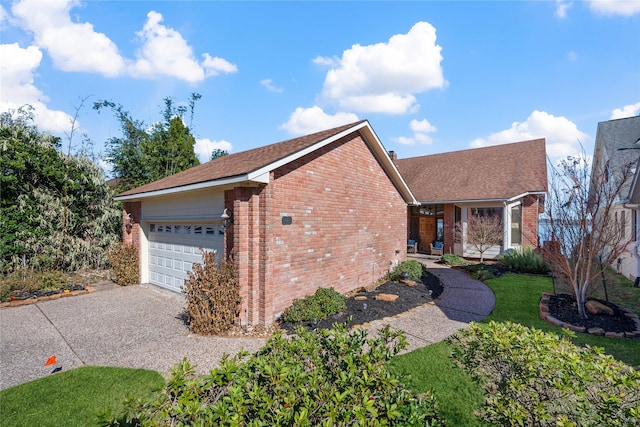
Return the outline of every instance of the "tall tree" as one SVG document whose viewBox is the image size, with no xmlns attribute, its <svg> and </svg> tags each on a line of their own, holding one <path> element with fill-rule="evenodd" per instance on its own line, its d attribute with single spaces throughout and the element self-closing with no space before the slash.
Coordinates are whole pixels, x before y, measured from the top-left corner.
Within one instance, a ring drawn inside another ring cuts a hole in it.
<svg viewBox="0 0 640 427">
<path fill-rule="evenodd" d="M 214 160 L 220 157 L 222 157 L 229 154 L 228 151 L 218 148 L 214 148 L 211 153 L 210 160 Z"/>
<path fill-rule="evenodd" d="M 71 155 L 60 153 L 60 139 L 38 131 L 33 122 L 32 108 L 26 107 L 0 114 L 0 271 L 12 270 L 25 263 L 32 267 L 70 269 L 100 267 L 104 259 L 104 249 L 118 239 L 119 211 L 101 169 L 83 154 Z"/>
<path fill-rule="evenodd" d="M 630 233 L 620 232 L 625 225 L 616 212 L 620 202 L 627 195 L 623 193 L 624 184 L 633 177 L 631 162 L 620 170 L 609 170 L 609 166 L 605 164 L 604 169 L 591 171 L 592 164 L 583 156 L 569 157 L 556 168 L 551 168 L 553 174 L 549 193 L 545 206 L 545 211 L 548 221 L 545 249 L 544 253 L 551 270 L 571 284 L 577 303 L 577 309 L 581 317 L 587 317 L 584 304 L 590 287 L 620 256 L 631 241 Z"/>
<path fill-rule="evenodd" d="M 112 166 L 113 175 L 117 180 L 117 190 L 122 191 L 142 185 L 184 170 L 199 164 L 194 151 L 195 139 L 192 134 L 190 128 L 185 125 L 184 118 L 188 111 L 192 122 L 195 106 L 195 102 L 201 98 L 200 94 L 192 93 L 187 107 L 179 105 L 175 106 L 171 98 L 165 98 L 164 107 L 160 112 L 163 120 L 148 127 L 143 121 L 134 119 L 129 112 L 125 111 L 122 105 L 106 100 L 94 103 L 94 110 L 100 111 L 105 108 L 110 109 L 120 123 L 122 136 L 109 139 L 106 143 L 107 151 L 107 160 Z"/>
</svg>

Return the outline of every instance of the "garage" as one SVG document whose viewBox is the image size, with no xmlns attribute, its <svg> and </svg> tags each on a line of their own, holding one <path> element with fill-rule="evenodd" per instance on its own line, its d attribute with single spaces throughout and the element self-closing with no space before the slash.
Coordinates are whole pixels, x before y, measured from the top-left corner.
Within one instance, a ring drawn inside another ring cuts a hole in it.
<svg viewBox="0 0 640 427">
<path fill-rule="evenodd" d="M 155 222 L 149 224 L 149 282 L 153 284 L 181 293 L 181 287 L 187 277 L 187 272 L 191 271 L 194 263 L 203 263 L 200 248 L 222 254 L 224 241 L 224 231 L 220 224 L 199 224 L 161 223 Z"/>
</svg>

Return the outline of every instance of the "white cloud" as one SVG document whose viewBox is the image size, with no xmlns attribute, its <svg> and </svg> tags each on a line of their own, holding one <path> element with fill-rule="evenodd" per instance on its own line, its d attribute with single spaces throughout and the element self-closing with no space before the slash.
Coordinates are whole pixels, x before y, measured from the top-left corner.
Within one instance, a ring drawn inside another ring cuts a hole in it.
<svg viewBox="0 0 640 427">
<path fill-rule="evenodd" d="M 18 25 L 33 34 L 35 45 L 47 51 L 56 68 L 65 71 L 98 73 L 108 77 L 128 75 L 140 78 L 154 78 L 158 76 L 171 76 L 192 83 L 197 83 L 208 77 L 237 71 L 237 66 L 222 58 L 215 57 L 203 52 L 201 61 L 197 60 L 191 47 L 179 32 L 162 24 L 163 17 L 159 12 L 149 11 L 143 29 L 135 33 L 141 44 L 135 59 L 126 58 L 121 55 L 117 46 L 107 35 L 96 31 L 91 23 L 72 22 L 69 11 L 80 4 L 78 0 L 43 1 L 39 0 L 21 0 L 12 5 L 12 11 Z"/>
<path fill-rule="evenodd" d="M 576 62 L 578 58 L 578 54 L 576 52 L 570 51 L 567 55 L 568 60 L 573 63 L 574 62 Z"/>
<path fill-rule="evenodd" d="M 428 120 L 424 119 L 419 121 L 414 119 L 410 123 L 410 128 L 414 135 L 410 137 L 397 137 L 392 139 L 396 142 L 405 145 L 412 145 L 416 143 L 421 144 L 428 145 L 432 143 L 433 141 L 429 134 L 437 131 L 437 128 L 431 124 Z"/>
<path fill-rule="evenodd" d="M 354 122 L 359 120 L 356 114 L 343 112 L 336 113 L 335 115 L 330 115 L 326 113 L 319 106 L 314 106 L 310 108 L 298 107 L 291 115 L 288 121 L 278 128 L 286 130 L 293 135 L 304 135 L 323 130 Z"/>
<path fill-rule="evenodd" d="M 22 49 L 17 42 L 12 44 L 0 44 L 0 83 L 2 90 L 2 96 L 0 100 L 0 111 L 14 110 L 24 105 L 28 104 L 34 107 L 35 119 L 36 123 L 41 130 L 57 133 L 69 131 L 71 124 L 71 116 L 61 111 L 51 110 L 43 103 L 49 99 L 34 85 L 34 72 L 39 67 L 43 54 L 36 46 L 30 46 Z"/>
<path fill-rule="evenodd" d="M 613 110 L 610 118 L 611 120 L 630 117 L 636 116 L 640 115 L 640 102 L 628 105 L 621 108 L 618 108 Z"/>
<path fill-rule="evenodd" d="M 585 133 L 579 130 L 575 124 L 563 116 L 554 116 L 543 111 L 536 110 L 523 122 L 514 122 L 509 129 L 494 133 L 484 138 L 477 138 L 470 143 L 471 148 L 503 144 L 541 138 L 546 138 L 546 147 L 547 155 L 553 159 L 560 159 L 570 155 L 575 155 L 581 152 L 580 144 L 584 145 L 589 136 Z"/>
<path fill-rule="evenodd" d="M 195 153 L 198 157 L 201 163 L 204 163 L 210 160 L 212 151 L 215 149 L 220 149 L 229 152 L 233 151 L 233 147 L 231 143 L 225 140 L 213 141 L 207 138 L 197 139 L 194 148 Z"/>
<path fill-rule="evenodd" d="M 590 9 L 594 12 L 598 14 L 609 16 L 615 15 L 630 16 L 640 13 L 640 2 L 637 0 L 590 0 L 589 3 Z"/>
<path fill-rule="evenodd" d="M 277 86 L 273 83 L 272 79 L 264 79 L 260 81 L 260 84 L 268 90 L 268 91 L 277 93 L 281 93 L 285 90 L 282 88 Z"/>
<path fill-rule="evenodd" d="M 436 29 L 428 22 L 417 22 L 407 34 L 398 34 L 391 37 L 388 42 L 364 46 L 356 44 L 344 51 L 341 58 L 318 57 L 313 60 L 315 64 L 331 67 L 326 76 L 321 96 L 328 100 L 337 102 L 341 109 L 365 112 L 378 112 L 395 114 L 418 110 L 415 94 L 433 89 L 446 87 L 447 83 L 444 79 L 441 64 L 442 58 L 440 46 L 436 44 Z"/>
<path fill-rule="evenodd" d="M 163 17 L 160 13 L 151 10 L 147 15 L 147 21 L 142 30 L 136 33 L 143 45 L 136 54 L 137 59 L 132 68 L 132 73 L 137 76 L 146 77 L 154 77 L 160 75 L 172 76 L 191 83 L 202 81 L 206 76 L 215 75 L 221 72 L 234 72 L 238 70 L 236 66 L 221 58 L 214 58 L 204 53 L 204 61 L 201 65 L 194 57 L 193 49 L 184 39 L 180 33 L 171 28 L 162 25 Z"/>
<path fill-rule="evenodd" d="M 568 2 L 565 0 L 556 0 L 556 5 L 555 16 L 559 18 L 565 18 L 567 14 L 568 9 L 572 6 L 572 2 Z"/>
<path fill-rule="evenodd" d="M 117 47 L 105 34 L 94 31 L 93 25 L 89 23 L 75 23 L 71 21 L 69 13 L 71 8 L 79 4 L 74 0 L 57 1 L 24 0 L 14 4 L 12 8 L 13 14 L 23 28 L 33 33 L 36 45 L 46 50 L 51 57 L 55 66 L 64 71 L 81 71 L 96 72 L 111 77 L 119 75 L 125 70 L 125 61 L 120 55 Z"/>
</svg>

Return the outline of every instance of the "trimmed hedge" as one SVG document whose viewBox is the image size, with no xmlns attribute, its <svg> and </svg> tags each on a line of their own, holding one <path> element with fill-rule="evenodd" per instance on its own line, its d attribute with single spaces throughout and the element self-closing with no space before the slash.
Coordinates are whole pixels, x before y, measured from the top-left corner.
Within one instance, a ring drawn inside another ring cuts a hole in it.
<svg viewBox="0 0 640 427">
<path fill-rule="evenodd" d="M 331 315 L 339 313 L 346 310 L 346 298 L 332 288 L 318 288 L 315 293 L 304 298 L 294 300 L 293 304 L 285 309 L 283 316 L 283 321 L 291 323 L 296 323 L 308 321 L 319 321 Z"/>
</svg>

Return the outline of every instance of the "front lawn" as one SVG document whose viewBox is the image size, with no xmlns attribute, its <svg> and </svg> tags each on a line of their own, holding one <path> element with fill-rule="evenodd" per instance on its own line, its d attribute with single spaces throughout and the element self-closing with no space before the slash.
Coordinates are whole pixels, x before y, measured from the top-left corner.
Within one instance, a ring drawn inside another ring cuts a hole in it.
<svg viewBox="0 0 640 427">
<path fill-rule="evenodd" d="M 448 425 L 457 425 L 474 426 L 484 425 L 482 421 L 473 415 L 474 410 L 480 407 L 484 399 L 483 391 L 450 359 L 451 347 L 447 342 L 440 342 L 395 358 L 390 366 L 394 372 L 411 376 L 408 386 L 418 392 L 433 389 L 439 404 L 439 412 Z M 561 333 L 560 329 L 540 319 L 538 315 L 538 302 L 543 291 L 553 291 L 552 279 L 545 277 L 509 274 L 488 281 L 487 285 L 493 290 L 496 296 L 496 305 L 492 313 L 483 322 L 498 321 L 496 322 L 511 321 L 548 332 Z M 640 340 L 614 339 L 583 334 L 577 334 L 572 340 L 575 344 L 601 347 L 615 358 L 636 368 L 640 369 Z M 640 289 L 634 288 L 637 292 L 631 297 L 640 300 Z"/>
<path fill-rule="evenodd" d="M 130 396 L 140 397 L 162 388 L 164 380 L 160 374 L 154 371 L 137 369 L 87 366 L 56 374 L 4 390 L 0 391 L 0 410 L 1 418 L 0 425 L 16 427 L 23 426 L 88 426 L 97 424 L 96 414 L 108 408 L 115 410 L 121 407 L 125 397 Z"/>
</svg>

